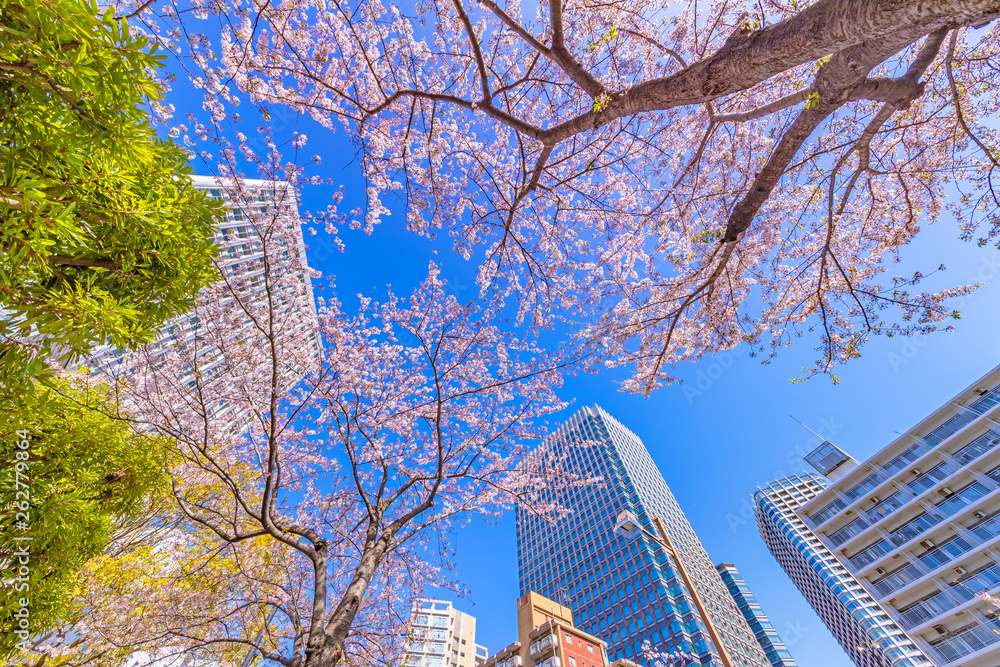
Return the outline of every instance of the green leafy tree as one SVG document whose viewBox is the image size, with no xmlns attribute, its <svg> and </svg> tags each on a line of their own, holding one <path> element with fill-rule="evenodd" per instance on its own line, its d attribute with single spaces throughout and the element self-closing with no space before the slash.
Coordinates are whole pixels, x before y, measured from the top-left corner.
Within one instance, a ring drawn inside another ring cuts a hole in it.
<svg viewBox="0 0 1000 667">
<path fill-rule="evenodd" d="M 0 659 L 14 655 L 20 640 L 29 642 L 68 620 L 81 567 L 89 560 L 114 549 L 124 527 L 133 526 L 166 498 L 167 448 L 162 440 L 135 432 L 126 422 L 109 417 L 115 410 L 114 397 L 105 385 L 90 384 L 88 379 L 60 377 L 26 401 L 7 400 L 0 403 L 0 558 L 4 571 L 0 587 Z M 18 627 L 22 598 L 29 600 L 27 630 Z M 17 577 L 19 566 L 25 564 L 26 572 Z"/>
<path fill-rule="evenodd" d="M 163 60 L 145 38 L 131 35 L 127 22 L 85 0 L 0 0 L 0 381 L 38 377 L 49 354 L 71 361 L 95 345 L 109 343 L 128 348 L 147 342 L 166 319 L 189 308 L 195 294 L 213 280 L 213 224 L 221 206 L 192 185 L 186 151 L 168 139 L 159 138 L 149 120 L 149 105 L 160 102 L 163 91 L 154 77 Z"/>
</svg>

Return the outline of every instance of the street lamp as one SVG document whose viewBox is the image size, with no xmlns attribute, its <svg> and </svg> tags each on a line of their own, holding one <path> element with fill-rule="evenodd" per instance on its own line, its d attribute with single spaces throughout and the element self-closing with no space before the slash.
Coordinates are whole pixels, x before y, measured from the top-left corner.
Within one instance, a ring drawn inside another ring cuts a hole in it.
<svg viewBox="0 0 1000 667">
<path fill-rule="evenodd" d="M 698 611 L 719 654 L 723 667 L 734 667 L 725 646 L 711 618 L 703 604 L 697 589 L 690 577 L 679 553 L 674 547 L 658 516 L 654 516 L 653 521 L 659 533 L 659 537 L 642 528 L 637 518 L 632 512 L 623 511 L 618 515 L 614 530 L 619 536 L 630 538 L 635 536 L 636 532 L 640 532 L 656 542 L 673 558 L 682 579 L 691 596 Z"/>
</svg>

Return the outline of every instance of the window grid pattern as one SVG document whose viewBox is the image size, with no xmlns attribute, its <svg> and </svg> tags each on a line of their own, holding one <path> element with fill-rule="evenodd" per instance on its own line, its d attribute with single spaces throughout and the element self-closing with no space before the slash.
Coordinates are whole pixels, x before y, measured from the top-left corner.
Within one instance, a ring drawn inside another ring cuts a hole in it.
<svg viewBox="0 0 1000 667">
<path fill-rule="evenodd" d="M 660 651 L 685 651 L 697 655 L 702 664 L 707 664 L 714 654 L 711 642 L 683 584 L 676 574 L 671 558 L 655 543 L 643 537 L 629 541 L 612 533 L 618 512 L 631 510 L 646 527 L 653 528 L 652 516 L 660 516 L 680 553 L 735 663 L 743 667 L 768 667 L 768 661 L 641 440 L 600 408 L 582 408 L 545 443 L 545 454 L 566 458 L 567 466 L 585 477 L 601 477 L 604 483 L 564 490 L 552 499 L 571 512 L 554 525 L 518 507 L 517 514 L 517 541 L 521 596 L 533 590 L 571 608 L 577 627 L 608 642 L 609 660 L 641 658 L 641 645 L 646 639 Z"/>
<path fill-rule="evenodd" d="M 720 575 L 741 612 L 753 631 L 772 667 L 796 667 L 796 663 L 775 630 L 746 583 L 733 564 L 724 563 L 717 566 Z"/>
<path fill-rule="evenodd" d="M 934 665 L 808 527 L 796 511 L 830 486 L 824 478 L 811 473 L 801 476 L 795 475 L 773 482 L 755 494 L 755 510 L 761 535 L 773 555 L 853 661 L 860 667 L 930 667 Z"/>
</svg>

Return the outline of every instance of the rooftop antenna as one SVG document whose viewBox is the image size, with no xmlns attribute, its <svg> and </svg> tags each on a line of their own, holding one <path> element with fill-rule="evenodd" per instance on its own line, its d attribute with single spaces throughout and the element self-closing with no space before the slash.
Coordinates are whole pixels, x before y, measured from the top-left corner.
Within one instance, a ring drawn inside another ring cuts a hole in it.
<svg viewBox="0 0 1000 667">
<path fill-rule="evenodd" d="M 809 427 L 799 420 L 792 415 L 788 415 L 800 425 L 822 441 L 826 441 L 826 439 L 821 436 Z"/>
</svg>

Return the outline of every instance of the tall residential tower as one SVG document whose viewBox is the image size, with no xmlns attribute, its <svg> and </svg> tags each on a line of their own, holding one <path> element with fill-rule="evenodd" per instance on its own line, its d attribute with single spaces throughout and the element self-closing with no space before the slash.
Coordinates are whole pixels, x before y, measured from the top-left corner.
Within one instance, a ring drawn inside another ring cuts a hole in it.
<svg viewBox="0 0 1000 667">
<path fill-rule="evenodd" d="M 208 192 L 209 196 L 224 203 L 226 212 L 219 218 L 215 233 L 215 241 L 219 248 L 218 265 L 228 280 L 244 283 L 248 296 L 263 300 L 265 293 L 265 260 L 261 235 L 287 225 L 288 243 L 279 239 L 284 254 L 297 259 L 282 266 L 279 271 L 291 271 L 300 294 L 278 293 L 276 297 L 276 309 L 280 311 L 287 330 L 284 334 L 294 338 L 317 359 L 322 356 L 322 344 L 318 329 L 318 318 L 298 211 L 298 204 L 294 188 L 287 182 L 244 179 L 241 188 L 234 188 L 229 182 L 211 177 L 195 175 L 192 180 L 195 187 Z M 195 308 L 164 323 L 155 342 L 150 345 L 150 356 L 154 358 L 181 340 L 190 343 L 202 330 L 197 311 L 203 299 L 197 298 Z M 83 365 L 102 370 L 113 375 L 127 375 L 134 369 L 123 366 L 124 353 L 112 346 L 103 346 L 94 350 Z M 248 319 L 245 325 L 246 339 L 251 339 L 259 333 Z M 270 267 L 273 291 L 279 270 L 272 263 Z"/>
<path fill-rule="evenodd" d="M 579 628 L 608 642 L 609 660 L 640 657 L 644 640 L 661 652 L 681 651 L 695 654 L 701 664 L 708 664 L 717 652 L 687 590 L 677 575 L 672 560 L 657 543 L 643 536 L 631 542 L 613 533 L 618 512 L 631 511 L 644 526 L 651 527 L 653 515 L 661 518 L 735 664 L 744 667 L 771 667 L 768 660 L 641 440 L 602 409 L 596 406 L 581 409 L 543 444 L 542 453 L 565 459 L 567 467 L 586 478 L 601 477 L 604 484 L 585 485 L 553 492 L 555 500 L 570 513 L 553 524 L 519 506 L 516 517 L 521 596 L 533 590 L 569 608 Z"/>
<path fill-rule="evenodd" d="M 761 535 L 772 554 L 849 656 L 858 667 L 930 667 L 931 663 L 865 588 L 806 524 L 798 512 L 801 507 L 808 503 L 828 487 L 828 481 L 816 474 L 807 474 L 802 476 L 795 475 L 772 482 L 754 495 L 755 509 Z"/>
<path fill-rule="evenodd" d="M 862 584 L 885 612 L 932 662 L 941 667 L 997 667 L 1000 663 L 1000 605 L 980 594 L 1000 595 L 1000 365 L 958 393 L 868 460 L 848 467 L 842 474 L 827 475 L 832 484 L 803 499 L 794 514 L 837 559 L 838 566 Z M 817 467 L 824 475 L 825 464 Z"/>
<path fill-rule="evenodd" d="M 476 621 L 475 617 L 455 609 L 451 602 L 431 599 L 419 599 L 414 601 L 410 620 L 410 635 L 404 661 L 405 667 L 477 667 L 487 660 L 487 649 L 475 643 L 476 633 Z"/>
</svg>

